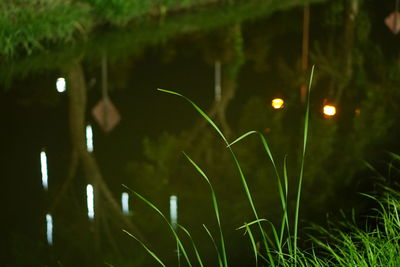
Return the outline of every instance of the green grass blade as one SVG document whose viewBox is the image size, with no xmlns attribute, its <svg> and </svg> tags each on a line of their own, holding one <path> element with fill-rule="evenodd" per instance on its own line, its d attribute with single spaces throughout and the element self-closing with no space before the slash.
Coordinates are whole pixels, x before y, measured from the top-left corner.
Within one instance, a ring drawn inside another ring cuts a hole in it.
<svg viewBox="0 0 400 267">
<path fill-rule="evenodd" d="M 241 136 L 227 146 L 229 147 L 236 143 L 253 134 L 257 134 L 260 138 L 264 149 L 273 166 L 276 177 L 278 183 L 278 187 L 281 204 L 283 212 L 283 216 L 281 225 L 280 238 L 279 240 L 275 239 L 275 244 L 281 252 L 282 248 L 285 227 L 287 230 L 287 234 L 288 238 L 290 238 L 290 233 L 287 205 L 287 198 L 288 188 L 287 177 L 288 176 L 284 177 L 285 193 L 282 186 L 281 179 L 271 151 L 269 147 L 268 143 L 265 137 L 261 132 L 257 131 L 249 131 Z M 284 164 L 284 175 L 288 173 L 285 172 L 286 168 Z M 290 240 L 289 240 L 288 244 L 290 247 Z"/>
<path fill-rule="evenodd" d="M 179 244 L 177 241 L 176 247 L 177 257 L 178 263 L 178 267 L 182 266 L 181 265 L 181 260 L 180 253 Z"/>
<path fill-rule="evenodd" d="M 299 178 L 296 202 L 295 214 L 294 229 L 293 251 L 295 255 L 295 262 L 296 264 L 297 256 L 297 249 L 298 229 L 299 211 L 300 207 L 300 203 L 302 183 L 304 170 L 304 161 L 307 143 L 309 121 L 310 101 L 310 94 L 312 83 L 314 72 L 314 67 L 313 65 L 311 72 L 308 89 L 307 104 L 305 118 L 304 127 L 303 146 L 301 162 L 301 166 Z"/>
<path fill-rule="evenodd" d="M 199 108 L 196 104 L 186 97 L 180 94 L 175 92 L 162 89 L 158 89 L 159 91 L 171 94 L 182 97 L 192 105 L 210 124 L 217 132 L 224 141 L 228 147 L 238 171 L 248 200 L 256 219 L 260 219 L 259 218 L 257 211 L 255 208 L 253 200 L 245 177 L 240 164 L 235 154 L 229 144 L 226 138 L 218 127 L 204 111 Z M 271 253 L 270 253 L 266 235 L 262 228 L 261 224 L 259 222 L 259 227 L 262 235 L 263 241 L 266 248 L 266 252 L 270 261 L 270 266 L 275 266 Z"/>
<path fill-rule="evenodd" d="M 235 229 L 238 230 L 243 229 L 247 227 L 248 226 L 250 226 L 257 223 L 262 222 L 266 222 L 269 220 L 263 219 L 258 219 L 251 222 L 247 223 L 246 223 L 243 225 Z"/>
<path fill-rule="evenodd" d="M 252 130 L 254 131 L 250 131 L 242 135 L 229 144 L 228 145 L 227 147 L 229 147 L 240 141 L 249 136 L 253 134 L 257 134 L 259 132 Z"/>
<path fill-rule="evenodd" d="M 257 132 L 261 139 L 264 149 L 266 152 L 273 166 L 276 177 L 278 184 L 279 197 L 280 197 L 283 214 L 281 225 L 280 237 L 279 239 L 275 239 L 280 255 L 282 255 L 282 250 L 283 238 L 285 230 L 285 226 L 286 224 L 288 239 L 290 238 L 290 232 L 288 216 L 287 199 L 288 184 L 287 183 L 287 177 L 285 177 L 285 164 L 284 167 L 284 175 L 285 193 L 282 186 L 282 184 L 281 179 L 276 165 L 271 151 L 269 147 L 268 143 L 265 137 L 261 132 Z M 274 230 L 276 229 L 272 226 Z"/>
<path fill-rule="evenodd" d="M 288 206 L 287 208 L 288 198 L 288 182 L 287 163 L 287 155 L 285 155 L 283 165 L 283 176 L 284 180 L 285 196 L 285 202 L 286 204 L 284 213 L 282 221 L 282 224 L 285 220 L 286 226 L 286 230 L 287 238 L 286 238 L 288 250 L 290 255 L 292 255 L 293 251 L 292 250 L 291 237 L 289 223 Z M 284 227 L 282 225 L 281 232 L 281 242 L 283 242 Z"/>
<path fill-rule="evenodd" d="M 220 235 L 221 243 L 222 257 L 224 264 L 224 266 L 228 266 L 227 256 L 226 254 L 225 243 L 222 229 L 221 225 L 219 207 L 218 209 L 218 204 L 215 192 L 211 183 L 209 179 L 202 169 L 184 152 L 183 153 L 188 160 L 195 168 L 207 182 L 210 188 L 213 204 L 213 206 L 218 225 Z"/>
<path fill-rule="evenodd" d="M 279 240 L 277 232 L 273 224 L 269 221 L 265 219 L 257 219 L 259 220 L 255 220 L 249 223 L 245 223 L 245 224 L 237 228 L 236 229 L 236 230 L 245 229 L 245 234 L 248 233 L 253 247 L 253 251 L 255 248 L 255 253 L 258 254 L 258 250 L 257 250 L 256 246 L 251 230 L 250 226 L 255 224 L 259 224 L 261 222 L 265 222 L 269 223 L 272 229 L 275 241 L 274 243 L 271 239 L 270 242 L 272 244 L 276 244 L 278 248 L 279 255 L 282 256 L 283 254 L 283 252 L 279 243 Z M 257 255 L 256 257 L 256 264 L 257 262 Z"/>
<path fill-rule="evenodd" d="M 251 229 L 248 224 L 245 224 L 246 230 L 247 234 L 248 233 L 252 246 L 255 258 L 256 264 L 257 267 L 258 265 L 258 251 L 256 243 L 253 235 Z"/>
<path fill-rule="evenodd" d="M 388 152 L 389 154 L 392 158 L 397 160 L 400 161 L 400 155 L 390 152 Z"/>
<path fill-rule="evenodd" d="M 277 247 L 279 255 L 280 260 L 282 260 L 282 262 L 285 262 L 283 250 L 283 246 L 282 245 L 281 240 L 278 235 L 278 233 L 275 228 L 275 227 L 272 222 L 268 221 L 271 227 L 274 239 L 275 239 L 275 243 Z M 279 263 L 278 265 L 280 265 Z"/>
<path fill-rule="evenodd" d="M 196 257 L 200 266 L 202 267 L 204 266 L 199 253 L 197 247 L 190 234 L 188 230 L 182 226 L 178 224 L 177 225 L 178 227 L 186 233 L 191 241 L 192 245 L 193 245 L 193 249 L 194 249 Z"/>
<path fill-rule="evenodd" d="M 229 149 L 231 153 L 238 171 L 247 197 L 252 210 L 254 215 L 255 215 L 256 220 L 259 220 L 259 217 L 253 201 L 252 196 L 251 194 L 245 177 L 239 162 L 235 154 L 231 148 L 229 146 Z M 263 243 L 265 247 L 267 255 L 270 265 L 274 267 L 275 263 L 271 253 L 269 249 L 269 244 L 268 246 L 267 239 L 268 239 L 262 227 L 260 222 L 258 222 L 258 225 L 263 239 Z"/>
<path fill-rule="evenodd" d="M 157 212 L 165 221 L 169 227 L 175 238 L 181 251 L 185 258 L 189 266 L 193 266 L 192 265 L 184 247 L 181 241 L 174 228 L 164 214 L 153 204 L 138 193 L 134 191 L 125 185 L 122 186 L 134 194 L 139 198 L 145 203 Z"/>
<path fill-rule="evenodd" d="M 191 104 L 212 126 L 226 143 L 227 143 L 227 139 L 226 138 L 223 134 L 222 132 L 209 116 L 192 101 L 188 98 L 176 92 L 158 88 L 157 90 L 162 92 L 172 94 L 183 98 Z"/>
<path fill-rule="evenodd" d="M 140 243 L 151 256 L 161 265 L 165 267 L 167 266 L 157 257 L 155 253 L 148 248 L 143 242 L 133 235 L 127 231 L 125 230 L 121 230 L 124 232 L 129 235 L 129 236 L 133 238 Z"/>
<path fill-rule="evenodd" d="M 223 264 L 219 250 L 217 246 L 214 238 L 209 230 L 206 226 L 206 225 L 203 224 L 203 228 L 205 229 L 213 244 L 216 250 L 218 259 L 219 265 L 220 266 L 222 267 L 223 265 Z"/>
</svg>

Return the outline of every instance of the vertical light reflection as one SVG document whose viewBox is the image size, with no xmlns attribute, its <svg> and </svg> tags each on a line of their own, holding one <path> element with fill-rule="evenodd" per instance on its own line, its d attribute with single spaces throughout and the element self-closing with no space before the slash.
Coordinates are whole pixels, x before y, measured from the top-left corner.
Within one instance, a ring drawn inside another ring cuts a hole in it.
<svg viewBox="0 0 400 267">
<path fill-rule="evenodd" d="M 177 196 L 173 195 L 170 198 L 170 218 L 172 226 L 176 229 L 177 226 L 178 214 Z"/>
<path fill-rule="evenodd" d="M 66 88 L 66 83 L 65 78 L 61 78 L 63 77 L 59 78 L 56 81 L 56 88 L 59 93 L 61 93 L 65 92 Z"/>
<path fill-rule="evenodd" d="M 221 84 L 221 63 L 220 61 L 216 61 L 215 64 L 215 90 L 215 101 L 218 102 L 221 100 L 221 89 L 222 91 Z"/>
<path fill-rule="evenodd" d="M 47 242 L 49 245 L 53 245 L 53 220 L 51 215 L 50 214 L 46 214 L 46 228 L 47 238 Z"/>
<path fill-rule="evenodd" d="M 42 185 L 45 190 L 48 190 L 48 174 L 47 161 L 47 157 L 45 151 L 42 151 L 40 154 L 41 169 L 42 179 Z"/>
<path fill-rule="evenodd" d="M 93 152 L 94 149 L 93 144 L 93 133 L 91 125 L 87 125 L 86 128 L 86 137 L 87 151 L 89 152 Z"/>
<path fill-rule="evenodd" d="M 125 215 L 129 215 L 130 214 L 129 207 L 129 194 L 127 192 L 123 192 L 121 196 L 122 208 L 122 210 Z"/>
<path fill-rule="evenodd" d="M 86 188 L 87 199 L 88 217 L 91 220 L 95 219 L 94 218 L 94 190 L 92 185 L 90 184 L 88 184 Z"/>
</svg>

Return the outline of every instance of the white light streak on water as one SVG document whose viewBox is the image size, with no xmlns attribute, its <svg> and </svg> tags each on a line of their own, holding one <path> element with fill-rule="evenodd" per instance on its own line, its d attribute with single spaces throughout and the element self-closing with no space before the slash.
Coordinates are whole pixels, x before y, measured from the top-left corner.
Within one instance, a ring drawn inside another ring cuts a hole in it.
<svg viewBox="0 0 400 267">
<path fill-rule="evenodd" d="M 90 184 L 88 184 L 86 188 L 87 198 L 88 217 L 91 220 L 95 219 L 94 218 L 94 190 L 92 185 Z"/>
<path fill-rule="evenodd" d="M 178 211 L 177 196 L 173 195 L 170 198 L 170 218 L 172 226 L 175 228 L 177 227 L 178 215 Z"/>
<path fill-rule="evenodd" d="M 47 157 L 45 152 L 43 150 L 40 154 L 41 167 L 42 181 L 43 188 L 46 190 L 48 190 L 48 174 L 47 161 Z"/>
<path fill-rule="evenodd" d="M 93 143 L 93 133 L 91 125 L 87 125 L 86 128 L 86 140 L 87 148 L 88 152 L 93 152 L 94 148 Z"/>
<path fill-rule="evenodd" d="M 220 61 L 216 61 L 215 64 L 215 101 L 218 102 L 221 100 L 221 67 L 221 63 Z"/>
<path fill-rule="evenodd" d="M 51 215 L 50 214 L 46 214 L 46 226 L 47 238 L 47 242 L 49 245 L 53 245 L 53 220 Z"/>
<path fill-rule="evenodd" d="M 129 207 L 129 194 L 127 192 L 123 192 L 121 196 L 122 208 L 122 210 L 125 215 L 129 215 L 130 214 Z"/>
<path fill-rule="evenodd" d="M 59 93 L 65 92 L 66 88 L 66 83 L 65 78 L 58 78 L 56 81 L 56 88 Z"/>
</svg>

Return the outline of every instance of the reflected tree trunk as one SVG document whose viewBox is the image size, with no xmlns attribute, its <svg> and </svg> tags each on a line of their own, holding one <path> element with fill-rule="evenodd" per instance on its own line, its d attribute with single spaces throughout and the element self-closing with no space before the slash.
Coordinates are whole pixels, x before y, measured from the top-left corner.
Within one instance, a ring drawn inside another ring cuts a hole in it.
<svg viewBox="0 0 400 267">
<path fill-rule="evenodd" d="M 69 123 L 71 143 L 72 150 L 71 153 L 70 167 L 67 178 L 51 208 L 53 211 L 72 183 L 73 178 L 75 177 L 78 166 L 81 166 L 89 183 L 93 185 L 95 193 L 95 207 L 96 213 L 94 223 L 94 228 L 97 238 L 96 244 L 100 249 L 100 222 L 104 221 L 106 217 L 111 218 L 117 223 L 123 223 L 127 229 L 142 239 L 145 239 L 135 225 L 123 214 L 119 205 L 102 176 L 100 169 L 93 155 L 87 151 L 86 144 L 85 128 L 86 106 L 86 99 L 87 91 L 83 68 L 80 60 L 76 60 L 69 67 L 66 72 L 68 82 L 69 82 L 68 92 L 69 100 Z M 102 223 L 102 225 L 108 232 L 108 224 Z"/>
<path fill-rule="evenodd" d="M 222 66 L 221 75 L 221 98 L 213 103 L 206 113 L 212 119 L 219 123 L 224 134 L 229 138 L 233 133 L 228 123 L 226 114 L 230 102 L 234 99 L 235 95 L 238 74 L 240 69 L 244 62 L 243 41 L 241 26 L 239 23 L 230 27 L 226 30 L 222 39 L 221 51 L 217 54 L 219 54 Z M 195 125 L 192 130 L 188 133 L 185 146 L 189 146 L 193 140 L 196 140 L 199 135 L 204 135 L 203 130 L 208 123 L 202 117 Z"/>
<path fill-rule="evenodd" d="M 339 103 L 345 89 L 349 84 L 352 78 L 353 74 L 353 52 L 355 39 L 356 19 L 358 14 L 359 8 L 359 0 L 345 0 L 345 6 L 344 29 L 342 45 L 342 67 L 343 65 L 342 74 L 342 80 L 339 84 L 336 97 L 336 103 Z"/>
<path fill-rule="evenodd" d="M 227 109 L 230 103 L 235 96 L 236 87 L 237 83 L 237 77 L 240 69 L 243 63 L 243 40 L 241 28 L 240 24 L 236 24 L 229 29 L 226 36 L 224 40 L 224 49 L 222 59 L 223 68 L 222 71 L 222 85 L 221 100 L 214 104 L 217 110 L 217 119 L 221 124 L 222 128 L 228 137 L 232 135 L 232 131 L 227 121 L 226 116 Z"/>
<path fill-rule="evenodd" d="M 301 70 L 304 75 L 305 74 L 308 68 L 309 46 L 309 31 L 310 13 L 310 9 L 308 4 L 307 3 L 304 7 L 303 14 L 303 26 L 302 47 L 302 51 Z M 304 103 L 306 102 L 307 92 L 307 83 L 305 82 L 304 81 L 300 88 L 300 94 L 301 102 Z"/>
<path fill-rule="evenodd" d="M 99 223 L 101 216 L 101 212 L 99 181 L 102 179 L 98 167 L 93 162 L 94 160 L 92 155 L 90 155 L 86 148 L 85 124 L 86 98 L 86 86 L 83 69 L 80 61 L 77 60 L 72 63 L 67 71 L 67 79 L 69 82 L 68 94 L 69 98 L 69 124 L 72 149 L 72 156 L 77 158 L 82 165 L 85 175 L 88 180 L 88 183 L 92 184 L 94 189 L 94 200 L 96 215 L 94 219 L 93 228 L 91 229 L 94 235 L 95 243 L 95 252 L 100 250 L 100 228 Z M 78 165 L 70 166 L 76 168 Z M 69 172 L 74 173 L 74 169 Z"/>
</svg>

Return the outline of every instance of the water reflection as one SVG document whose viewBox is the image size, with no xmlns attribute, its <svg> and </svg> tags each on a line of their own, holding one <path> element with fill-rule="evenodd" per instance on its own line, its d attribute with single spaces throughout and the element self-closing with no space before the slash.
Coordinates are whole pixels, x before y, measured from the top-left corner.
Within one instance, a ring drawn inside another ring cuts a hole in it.
<svg viewBox="0 0 400 267">
<path fill-rule="evenodd" d="M 171 224 L 175 229 L 177 228 L 178 218 L 178 199 L 176 195 L 172 195 L 171 197 L 170 195 L 170 220 Z"/>
<path fill-rule="evenodd" d="M 42 185 L 45 190 L 48 190 L 48 173 L 47 160 L 47 156 L 45 151 L 42 151 L 40 154 L 41 171 L 42 179 Z"/>
<path fill-rule="evenodd" d="M 218 102 L 221 100 L 221 63 L 220 61 L 216 61 L 215 64 L 215 90 L 215 101 Z"/>
<path fill-rule="evenodd" d="M 336 112 L 336 107 L 332 105 L 324 105 L 323 110 L 323 114 L 328 118 L 335 116 Z"/>
<path fill-rule="evenodd" d="M 129 215 L 130 214 L 129 203 L 129 194 L 127 192 L 123 192 L 121 195 L 121 198 L 122 210 L 125 215 Z"/>
<path fill-rule="evenodd" d="M 272 100 L 271 104 L 274 109 L 282 109 L 284 106 L 284 100 L 280 98 L 276 98 Z"/>
<path fill-rule="evenodd" d="M 306 78 L 302 65 L 297 64 L 301 48 L 299 22 L 301 11 L 297 9 L 245 24 L 236 20 L 210 32 L 198 31 L 173 38 L 164 45 L 146 48 L 144 44 L 133 47 L 132 42 L 117 41 L 107 34 L 102 43 L 113 43 L 109 51 L 109 93 L 124 118 L 116 128 L 106 136 L 93 123 L 93 128 L 88 128 L 92 118 L 86 115 L 102 96 L 97 85 L 87 87 L 86 78 L 101 80 L 102 58 L 106 45 L 97 51 L 67 53 L 70 58 L 62 69 L 68 82 L 68 102 L 56 102 L 48 95 L 37 89 L 32 97 L 46 99 L 63 112 L 57 113 L 57 122 L 68 111 L 70 141 L 55 138 L 66 129 L 48 128 L 33 138 L 40 139 L 40 147 L 50 144 L 55 151 L 63 144 L 70 158 L 68 167 L 58 162 L 56 157 L 50 161 L 61 179 L 54 179 L 54 190 L 59 190 L 54 200 L 49 198 L 60 233 L 55 248 L 67 253 L 81 251 L 85 259 L 85 252 L 94 249 L 93 255 L 103 255 L 105 251 L 112 251 L 110 258 L 131 259 L 134 266 L 145 265 L 146 259 L 139 246 L 119 235 L 121 228 L 127 228 L 156 249 L 168 260 L 170 250 L 164 252 L 162 248 L 174 246 L 158 218 L 141 203 L 135 204 L 135 213 L 130 212 L 128 193 L 124 192 L 119 200 L 122 183 L 145 195 L 170 216 L 171 224 L 177 226 L 179 197 L 179 222 L 193 230 L 193 238 L 201 244 L 208 244 L 207 236 L 196 227 L 202 223 L 215 227 L 207 186 L 180 154 L 182 150 L 188 153 L 207 173 L 215 187 L 221 206 L 223 228 L 227 230 L 228 248 L 238 264 L 244 266 L 251 261 L 251 253 L 241 252 L 242 237 L 231 229 L 253 219 L 236 172 L 225 146 L 204 120 L 193 114 L 191 107 L 169 96 L 157 95 L 155 89 L 159 87 L 180 91 L 198 103 L 219 126 L 230 140 L 249 130 L 258 130 L 265 133 L 281 171 L 283 159 L 287 153 L 289 182 L 296 185 L 305 108 L 298 88 L 305 84 Z M 316 64 L 316 77 L 312 92 L 309 144 L 307 150 L 303 202 L 301 215 L 305 220 L 324 221 L 326 211 L 349 207 L 355 191 L 362 191 L 369 180 L 358 177 L 363 168 L 362 160 L 379 159 L 383 148 L 397 149 L 398 145 L 394 139 L 398 119 L 392 114 L 399 114 L 399 82 L 398 51 L 389 46 L 372 43 L 369 33 L 377 27 L 362 7 L 357 10 L 343 2 L 311 7 L 310 60 Z M 279 202 L 272 167 L 268 162 L 258 140 L 251 137 L 234 147 L 243 166 L 260 215 L 275 222 L 280 217 Z M 321 104 L 326 97 L 336 105 L 325 106 L 328 116 L 335 116 L 335 120 L 328 120 L 321 116 Z M 47 189 L 47 161 L 41 152 L 42 186 Z M 50 81 L 49 91 L 55 94 L 54 81 L 61 71 L 57 70 L 52 77 L 40 77 L 34 79 Z M 33 124 L 50 119 L 53 112 L 39 112 Z M 96 250 L 92 244 L 93 236 L 86 235 L 87 229 L 100 240 Z M 82 233 L 82 242 L 73 239 L 71 233 Z M 96 134 L 96 151 L 93 152 L 93 130 Z M 294 190 L 289 191 L 289 199 L 294 200 Z M 285 112 L 275 112 L 274 108 L 285 108 Z M 90 218 L 92 228 L 88 227 L 86 215 Z M 209 256 L 209 266 L 213 266 L 213 256 Z M 19 100 L 22 106 L 33 102 Z M 325 21 L 317 25 L 313 18 Z M 212 251 L 205 250 L 206 255 L 214 255 Z M 312 12 L 322 9 L 321 15 Z M 43 108 L 31 105 L 32 110 Z M 346 192 L 352 192 L 345 196 L 339 194 Z M 285 98 L 273 98 L 284 94 Z M 63 229 L 61 222 L 69 226 Z M 48 63 L 41 68 L 50 68 Z M 22 131 L 17 126 L 15 132 Z"/>
<path fill-rule="evenodd" d="M 62 93 L 66 91 L 66 83 L 65 78 L 57 78 L 56 83 L 56 88 L 59 93 Z"/>
<path fill-rule="evenodd" d="M 94 202 L 94 190 L 92 185 L 90 184 L 89 183 L 86 187 L 87 210 L 88 218 L 91 220 L 93 220 L 95 215 Z"/>
<path fill-rule="evenodd" d="M 53 245 L 53 219 L 51 215 L 50 214 L 46 214 L 46 234 L 47 242 L 49 245 Z"/>
<path fill-rule="evenodd" d="M 87 151 L 89 152 L 93 152 L 94 148 L 93 141 L 93 132 L 92 127 L 91 125 L 87 125 L 86 128 L 86 141 Z"/>
</svg>

